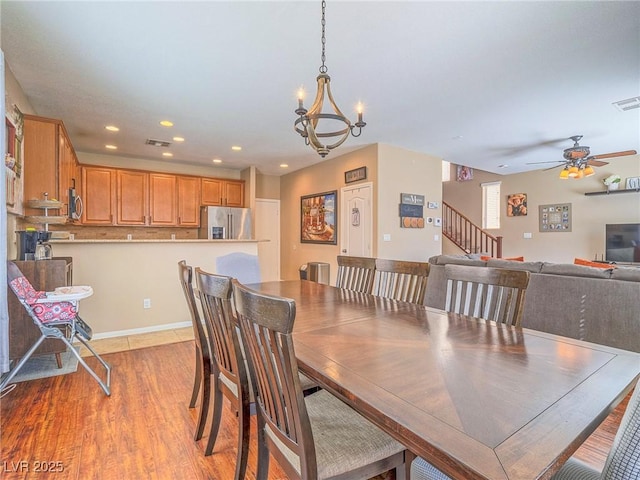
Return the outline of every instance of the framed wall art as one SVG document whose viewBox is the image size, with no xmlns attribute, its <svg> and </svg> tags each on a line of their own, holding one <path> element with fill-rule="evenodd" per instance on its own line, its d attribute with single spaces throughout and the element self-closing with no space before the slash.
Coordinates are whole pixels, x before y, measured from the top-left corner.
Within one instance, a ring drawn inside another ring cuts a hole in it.
<svg viewBox="0 0 640 480">
<path fill-rule="evenodd" d="M 517 193 L 515 194 L 511 194 L 507 196 L 507 217 L 523 216 L 527 215 L 527 193 Z"/>
<path fill-rule="evenodd" d="M 572 228 L 571 203 L 567 203 L 563 204 L 539 205 L 539 232 L 571 232 Z"/>
<path fill-rule="evenodd" d="M 469 167 L 460 165 L 458 165 L 457 168 L 457 174 L 456 178 L 459 182 L 472 180 L 473 178 L 473 169 Z"/>
<path fill-rule="evenodd" d="M 301 243 L 312 243 L 337 245 L 337 191 L 330 191 L 322 193 L 304 196 L 301 197 Z"/>
<path fill-rule="evenodd" d="M 6 132 L 6 136 L 5 140 L 6 150 L 4 153 L 5 165 L 5 180 L 6 206 L 7 212 L 19 215 L 23 215 L 24 211 L 23 205 L 24 187 L 23 164 L 24 160 L 23 133 L 24 118 L 22 114 L 18 108 L 14 106 L 13 112 L 8 112 L 5 118 Z"/>
<path fill-rule="evenodd" d="M 356 169 L 345 172 L 345 183 L 347 184 L 366 179 L 367 175 L 366 166 L 364 166 Z"/>
</svg>

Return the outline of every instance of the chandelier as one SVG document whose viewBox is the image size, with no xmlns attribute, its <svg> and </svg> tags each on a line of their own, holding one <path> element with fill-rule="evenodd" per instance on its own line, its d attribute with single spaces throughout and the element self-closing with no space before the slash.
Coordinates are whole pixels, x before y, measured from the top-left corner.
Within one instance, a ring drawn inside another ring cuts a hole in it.
<svg viewBox="0 0 640 480">
<path fill-rule="evenodd" d="M 362 119 L 362 103 L 358 104 L 357 110 L 358 114 L 358 121 L 354 124 L 340 111 L 333 98 L 330 86 L 330 77 L 327 73 L 328 69 L 325 63 L 325 46 L 326 42 L 325 35 L 325 12 L 326 2 L 322 0 L 322 35 L 321 40 L 322 48 L 320 73 L 317 77 L 317 95 L 309 111 L 303 107 L 304 92 L 301 88 L 298 92 L 298 108 L 294 111 L 299 117 L 294 123 L 294 130 L 303 137 L 306 145 L 310 145 L 323 158 L 332 150 L 341 145 L 351 135 L 355 137 L 360 136 L 362 129 L 366 124 Z M 333 113 L 322 113 L 325 97 L 329 102 Z M 333 129 L 326 125 L 338 123 Z"/>
<path fill-rule="evenodd" d="M 595 172 L 591 165 L 588 164 L 591 159 L 589 156 L 590 152 L 590 148 L 587 146 L 580 146 L 578 142 L 583 137 L 580 135 L 570 137 L 574 142 L 574 146 L 564 150 L 563 156 L 566 161 L 565 167 L 560 173 L 559 179 L 565 179 L 572 178 L 577 179 L 592 176 Z"/>
</svg>

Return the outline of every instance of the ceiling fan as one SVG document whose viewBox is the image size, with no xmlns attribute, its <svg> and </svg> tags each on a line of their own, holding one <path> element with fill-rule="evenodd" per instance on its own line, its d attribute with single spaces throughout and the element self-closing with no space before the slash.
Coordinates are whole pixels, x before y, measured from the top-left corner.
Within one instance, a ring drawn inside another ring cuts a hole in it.
<svg viewBox="0 0 640 480">
<path fill-rule="evenodd" d="M 564 160 L 540 162 L 532 162 L 527 164 L 557 163 L 564 164 L 564 168 L 560 174 L 560 179 L 589 177 L 595 173 L 593 167 L 600 167 L 609 164 L 600 160 L 602 159 L 631 155 L 638 153 L 634 150 L 630 150 L 597 155 L 590 155 L 590 147 L 586 146 L 581 146 L 578 142 L 582 139 L 582 135 L 574 135 L 569 138 L 574 142 L 573 147 L 565 149 L 563 153 Z M 555 168 L 562 165 L 557 165 L 545 170 L 548 170 Z"/>
</svg>

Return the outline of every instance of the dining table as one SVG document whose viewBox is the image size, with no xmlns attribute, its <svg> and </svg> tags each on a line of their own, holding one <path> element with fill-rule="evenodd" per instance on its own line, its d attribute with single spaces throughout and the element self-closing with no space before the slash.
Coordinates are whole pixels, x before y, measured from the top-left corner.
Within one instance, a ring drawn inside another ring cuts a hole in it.
<svg viewBox="0 0 640 480">
<path fill-rule="evenodd" d="M 293 332 L 294 347 L 300 370 L 404 445 L 412 453 L 423 458 L 454 479 L 527 480 L 550 478 L 633 388 L 640 374 L 640 354 L 542 332 L 447 312 L 435 308 L 396 301 L 304 280 L 255 283 L 250 287 L 266 294 L 290 298 L 296 302 L 296 317 Z"/>
</svg>

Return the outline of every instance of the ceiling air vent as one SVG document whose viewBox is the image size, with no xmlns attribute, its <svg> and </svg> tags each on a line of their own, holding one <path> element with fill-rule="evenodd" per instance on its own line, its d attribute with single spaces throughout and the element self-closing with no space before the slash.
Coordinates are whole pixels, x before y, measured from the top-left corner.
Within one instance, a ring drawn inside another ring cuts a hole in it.
<svg viewBox="0 0 640 480">
<path fill-rule="evenodd" d="M 152 139 L 146 139 L 145 144 L 157 147 L 169 147 L 171 144 L 171 142 L 158 140 Z"/>
<path fill-rule="evenodd" d="M 618 110 L 623 112 L 628 111 L 634 109 L 640 108 L 640 97 L 633 97 L 628 99 L 615 102 L 613 104 Z"/>
</svg>

